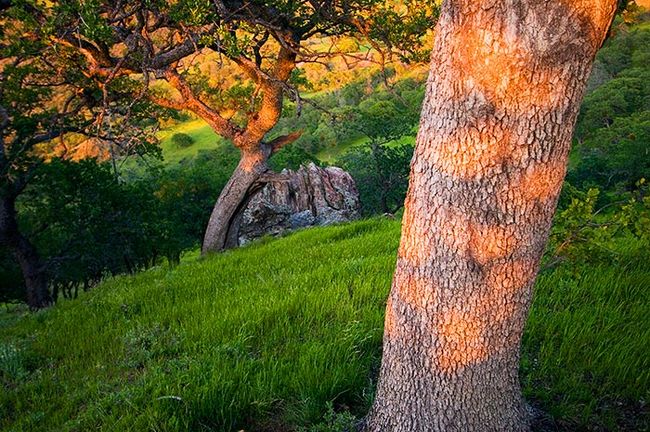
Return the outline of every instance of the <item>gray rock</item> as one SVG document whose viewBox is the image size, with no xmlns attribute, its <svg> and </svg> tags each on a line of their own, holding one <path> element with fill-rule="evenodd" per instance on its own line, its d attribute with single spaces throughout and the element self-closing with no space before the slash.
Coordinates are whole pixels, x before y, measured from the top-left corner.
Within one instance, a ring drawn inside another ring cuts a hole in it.
<svg viewBox="0 0 650 432">
<path fill-rule="evenodd" d="M 296 171 L 286 170 L 274 177 L 262 188 L 252 196 L 243 212 L 238 234 L 238 241 L 240 245 L 265 235 L 279 235 L 287 231 L 310 226 L 325 225 L 353 220 L 359 217 L 359 196 L 355 183 L 350 174 L 338 167 L 321 168 L 312 163 L 307 166 L 302 166 Z"/>
</svg>

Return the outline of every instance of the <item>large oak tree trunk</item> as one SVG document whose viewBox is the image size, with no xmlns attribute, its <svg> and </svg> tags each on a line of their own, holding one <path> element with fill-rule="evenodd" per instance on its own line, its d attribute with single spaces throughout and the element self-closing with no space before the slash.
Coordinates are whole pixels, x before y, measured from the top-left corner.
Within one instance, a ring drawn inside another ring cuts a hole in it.
<svg viewBox="0 0 650 432">
<path fill-rule="evenodd" d="M 245 205 L 256 188 L 256 184 L 262 175 L 269 170 L 267 163 L 269 152 L 259 151 L 242 151 L 242 156 L 240 161 L 226 185 L 220 194 L 214 207 L 206 231 L 202 247 L 202 254 L 219 251 L 237 246 L 236 240 L 238 217 L 238 212 Z"/>
<path fill-rule="evenodd" d="M 449 0 L 443 4 L 435 41 L 426 96 L 411 172 L 396 270 L 386 312 L 383 354 L 376 399 L 366 422 L 366 431 L 527 431 L 528 422 L 518 380 L 519 346 L 532 296 L 532 288 L 547 238 L 565 172 L 573 127 L 595 53 L 602 42 L 615 12 L 616 0 Z"/>
<path fill-rule="evenodd" d="M 52 303 L 52 299 L 49 293 L 47 279 L 44 269 L 44 265 L 41 258 L 36 249 L 27 238 L 20 233 L 16 218 L 15 203 L 15 198 L 11 197 L 5 197 L 0 202 L 0 243 L 7 247 L 11 252 L 17 261 L 21 269 L 26 289 L 26 299 L 30 308 L 35 309 L 39 309 L 47 306 Z"/>
</svg>

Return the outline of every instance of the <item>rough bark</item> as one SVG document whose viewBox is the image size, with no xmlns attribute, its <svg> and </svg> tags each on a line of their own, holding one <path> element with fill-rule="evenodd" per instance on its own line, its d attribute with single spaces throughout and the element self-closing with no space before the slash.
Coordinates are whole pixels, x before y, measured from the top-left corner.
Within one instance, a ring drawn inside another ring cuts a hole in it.
<svg viewBox="0 0 650 432">
<path fill-rule="evenodd" d="M 366 431 L 527 431 L 528 420 L 518 381 L 519 346 L 532 295 L 532 289 L 564 177 L 574 124 L 593 59 L 605 36 L 617 5 L 614 0 L 555 0 L 546 2 L 531 0 L 452 0 L 444 2 L 436 33 L 428 84 L 411 172 L 396 270 L 386 312 L 383 353 L 376 399 L 366 422 Z"/>
<path fill-rule="evenodd" d="M 47 279 L 44 269 L 44 264 L 36 249 L 26 237 L 20 233 L 16 218 L 15 203 L 15 198 L 11 197 L 4 197 L 0 203 L 0 243 L 9 249 L 17 261 L 22 271 L 26 289 L 26 297 L 27 303 L 31 309 L 39 309 L 48 306 L 52 303 L 52 299 L 49 293 Z"/>
<path fill-rule="evenodd" d="M 238 210 L 247 203 L 260 176 L 269 170 L 267 162 L 269 156 L 262 152 L 242 152 L 242 157 L 238 165 L 224 188 L 221 192 L 214 206 L 206 231 L 202 247 L 202 254 L 220 251 L 227 248 L 236 246 L 232 241 L 228 241 L 229 237 L 229 232 L 236 231 L 237 219 Z"/>
</svg>

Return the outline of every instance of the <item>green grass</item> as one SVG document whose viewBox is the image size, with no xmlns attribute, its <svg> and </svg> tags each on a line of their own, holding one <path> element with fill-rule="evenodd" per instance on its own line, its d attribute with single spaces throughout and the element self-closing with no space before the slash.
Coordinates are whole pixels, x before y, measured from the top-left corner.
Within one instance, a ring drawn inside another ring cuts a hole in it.
<svg viewBox="0 0 650 432">
<path fill-rule="evenodd" d="M 194 119 L 179 123 L 169 128 L 162 130 L 159 134 L 160 144 L 163 154 L 164 161 L 167 163 L 175 163 L 187 158 L 191 158 L 197 155 L 200 150 L 213 150 L 222 145 L 227 145 L 226 141 L 215 133 L 209 125 L 202 120 L 198 119 Z M 188 147 L 183 148 L 173 143 L 171 137 L 176 133 L 184 133 L 191 136 L 194 140 L 194 144 Z"/>
<path fill-rule="evenodd" d="M 159 132 L 160 145 L 162 150 L 165 163 L 175 163 L 187 158 L 191 158 L 197 155 L 200 150 L 211 150 L 216 148 L 221 145 L 227 145 L 226 141 L 215 133 L 203 120 L 196 119 L 181 122 Z M 323 149 L 315 156 L 323 162 L 332 163 L 337 159 L 336 158 L 353 146 L 362 144 L 366 142 L 368 138 L 362 137 L 351 141 L 342 143 L 336 146 Z M 186 148 L 182 148 L 173 143 L 171 138 L 174 134 L 181 132 L 190 135 L 194 140 L 194 144 Z"/>
<path fill-rule="evenodd" d="M 316 157 L 320 160 L 327 163 L 335 163 L 335 161 L 345 153 L 354 147 L 365 144 L 370 140 L 366 137 L 359 137 L 346 142 L 343 142 L 333 147 L 327 147 L 323 149 L 316 154 Z M 390 142 L 389 145 L 403 145 L 408 144 L 415 145 L 415 136 L 405 136 Z"/>
<path fill-rule="evenodd" d="M 317 424 L 327 415 L 328 405 L 361 416 L 370 406 L 380 352 L 384 309 L 401 228 L 396 220 L 372 219 L 344 225 L 306 230 L 275 241 L 267 239 L 243 248 L 203 260 L 189 257 L 177 268 L 159 267 L 133 276 L 112 278 L 79 298 L 35 314 L 17 311 L 0 313 L 0 381 L 5 389 L 0 395 L 0 429 L 11 431 L 141 431 L 146 430 L 165 431 L 286 431 Z M 564 430 L 624 427 L 629 411 L 648 398 L 648 293 L 650 269 L 641 263 L 631 263 L 627 268 L 595 267 L 573 272 L 564 267 L 542 275 L 537 285 L 537 295 L 523 344 L 522 383 L 527 398 L 552 415 Z M 637 429 L 647 418 L 637 414 L 634 425 Z"/>
<path fill-rule="evenodd" d="M 348 150 L 355 146 L 362 145 L 368 141 L 368 137 L 361 137 L 339 144 L 335 146 L 329 146 L 322 149 L 315 156 L 321 161 L 331 164 L 335 162 L 337 158 L 344 154 Z"/>
<path fill-rule="evenodd" d="M 207 123 L 200 119 L 192 119 L 174 125 L 161 131 L 158 136 L 160 140 L 160 145 L 165 163 L 170 164 L 179 162 L 184 159 L 190 159 L 197 155 L 201 150 L 212 150 L 223 145 L 229 145 L 226 140 L 216 134 Z M 352 140 L 340 143 L 332 147 L 327 147 L 319 151 L 315 156 L 321 161 L 332 164 L 347 151 L 355 146 L 362 145 L 368 141 L 368 137 L 360 137 Z M 191 136 L 194 140 L 194 144 L 185 148 L 180 147 L 172 142 L 172 136 L 176 133 L 184 133 Z M 393 142 L 397 143 L 404 144 L 408 143 L 414 144 L 416 137 L 406 136 Z"/>
</svg>

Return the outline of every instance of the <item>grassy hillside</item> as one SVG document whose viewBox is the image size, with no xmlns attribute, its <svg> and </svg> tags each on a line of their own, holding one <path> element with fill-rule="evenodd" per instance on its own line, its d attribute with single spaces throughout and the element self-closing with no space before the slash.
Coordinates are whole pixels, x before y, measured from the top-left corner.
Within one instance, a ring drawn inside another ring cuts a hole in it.
<svg viewBox="0 0 650 432">
<path fill-rule="evenodd" d="M 363 415 L 371 401 L 380 352 L 384 309 L 401 228 L 396 220 L 374 219 L 345 225 L 303 231 L 279 240 L 268 240 L 201 261 L 192 257 L 174 269 L 156 268 L 134 276 L 111 279 L 76 300 L 62 302 L 54 308 L 33 314 L 15 311 L 0 313 L 0 381 L 4 389 L 0 396 L 0 429 L 10 431 L 144 431 L 240 431 L 329 430 L 321 424 L 329 406 L 338 412 L 349 410 L 355 415 Z M 642 430 L 648 425 L 645 405 L 650 381 L 647 356 L 650 268 L 639 262 L 620 267 L 559 268 L 541 275 L 523 346 L 522 383 L 527 399 L 550 415 L 548 423 L 561 430 L 592 429 Z M 348 417 L 329 413 L 330 422 L 343 424 Z"/>
<path fill-rule="evenodd" d="M 170 164 L 178 162 L 183 159 L 187 158 L 191 158 L 197 155 L 200 150 L 213 150 L 222 145 L 226 144 L 224 139 L 216 134 L 206 122 L 200 119 L 191 119 L 186 121 L 178 123 L 171 127 L 160 132 L 159 136 L 161 149 L 163 154 L 164 161 Z M 190 147 L 180 147 L 172 141 L 172 136 L 176 133 L 183 133 L 189 135 L 195 141 Z"/>
</svg>

